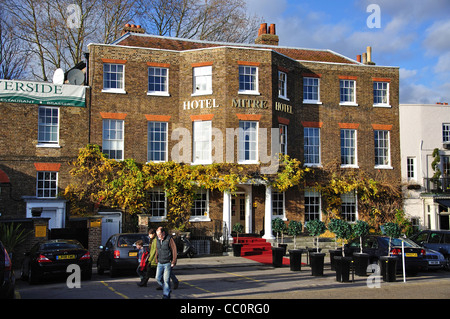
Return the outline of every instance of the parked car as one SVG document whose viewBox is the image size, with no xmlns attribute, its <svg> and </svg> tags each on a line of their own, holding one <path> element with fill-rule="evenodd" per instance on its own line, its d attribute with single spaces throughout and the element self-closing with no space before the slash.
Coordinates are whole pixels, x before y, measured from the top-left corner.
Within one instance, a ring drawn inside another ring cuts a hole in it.
<svg viewBox="0 0 450 319">
<path fill-rule="evenodd" d="M 404 241 L 405 253 L 405 267 L 406 271 L 409 275 L 413 275 L 420 271 L 427 270 L 428 262 L 425 258 L 426 253 L 424 248 L 411 241 L 405 240 L 398 238 L 393 238 L 391 242 L 391 249 L 388 255 L 398 257 L 397 266 L 397 271 L 402 271 L 402 241 Z M 379 258 L 382 256 L 387 256 L 389 248 L 389 237 L 386 236 L 370 235 L 363 238 L 363 252 L 369 254 L 369 259 L 370 263 L 378 263 Z M 351 256 L 355 252 L 360 252 L 360 241 L 358 237 L 344 246 L 344 251 L 346 255 Z"/>
<path fill-rule="evenodd" d="M 444 256 L 444 255 L 439 252 L 429 249 L 425 249 L 426 253 L 424 257 L 426 261 L 427 259 L 428 265 L 428 269 L 431 270 L 436 270 L 443 269 L 447 267 L 447 261 Z"/>
<path fill-rule="evenodd" d="M 104 246 L 100 246 L 101 250 L 97 262 L 97 271 L 99 274 L 103 274 L 105 270 L 108 270 L 111 277 L 116 276 L 121 271 L 132 270 L 136 270 L 138 263 L 138 250 L 135 245 L 137 240 L 143 240 L 144 246 L 148 246 L 149 242 L 149 238 L 147 234 L 139 233 L 120 233 L 113 235 L 109 238 Z"/>
<path fill-rule="evenodd" d="M 82 279 L 90 279 L 92 274 L 92 260 L 89 251 L 83 247 L 81 243 L 76 240 L 66 239 L 55 239 L 35 244 L 25 255 L 21 270 L 21 277 L 28 280 L 31 285 L 38 282 L 46 276 L 66 273 L 68 265 L 72 264 L 76 264 L 80 266 Z"/>
<path fill-rule="evenodd" d="M 0 299 L 13 299 L 15 292 L 15 279 L 14 272 L 12 268 L 12 264 L 11 259 L 7 251 L 0 240 Z"/>
<path fill-rule="evenodd" d="M 440 252 L 444 257 L 447 261 L 446 268 L 449 269 L 450 267 L 450 230 L 424 230 L 410 237 L 410 239 L 419 245 L 432 250 Z"/>
</svg>

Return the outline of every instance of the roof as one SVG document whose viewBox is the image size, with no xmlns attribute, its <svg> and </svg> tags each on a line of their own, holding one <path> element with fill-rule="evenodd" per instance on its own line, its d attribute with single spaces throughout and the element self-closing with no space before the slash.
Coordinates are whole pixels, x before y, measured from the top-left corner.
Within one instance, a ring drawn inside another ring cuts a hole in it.
<svg viewBox="0 0 450 319">
<path fill-rule="evenodd" d="M 180 51 L 230 46 L 254 49 L 268 49 L 279 53 L 295 60 L 318 62 L 341 63 L 357 65 L 361 64 L 356 61 L 344 56 L 330 50 L 298 48 L 264 45 L 216 42 L 177 38 L 134 33 L 127 33 L 112 43 L 114 45 L 160 49 Z"/>
</svg>

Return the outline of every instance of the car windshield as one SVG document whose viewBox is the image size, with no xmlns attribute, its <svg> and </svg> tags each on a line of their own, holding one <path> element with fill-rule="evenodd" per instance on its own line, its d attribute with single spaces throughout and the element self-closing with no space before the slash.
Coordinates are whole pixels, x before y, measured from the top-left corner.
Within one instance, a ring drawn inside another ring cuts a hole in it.
<svg viewBox="0 0 450 319">
<path fill-rule="evenodd" d="M 41 250 L 51 250 L 70 249 L 78 249 L 83 248 L 81 245 L 81 244 L 74 242 L 55 242 L 53 243 L 46 243 L 41 245 Z"/>
<path fill-rule="evenodd" d="M 123 235 L 119 237 L 117 246 L 120 247 L 130 247 L 134 246 L 136 241 L 138 240 L 142 240 L 144 241 L 144 245 L 148 245 L 149 241 L 148 236 L 147 236 L 144 234 L 126 234 L 128 235 Z"/>
<path fill-rule="evenodd" d="M 392 238 L 391 242 L 391 246 L 402 246 L 402 240 L 405 244 L 404 247 L 419 247 L 415 243 L 407 239 L 393 238 Z M 385 242 L 386 245 L 389 245 L 389 237 L 380 237 L 381 240 Z"/>
</svg>

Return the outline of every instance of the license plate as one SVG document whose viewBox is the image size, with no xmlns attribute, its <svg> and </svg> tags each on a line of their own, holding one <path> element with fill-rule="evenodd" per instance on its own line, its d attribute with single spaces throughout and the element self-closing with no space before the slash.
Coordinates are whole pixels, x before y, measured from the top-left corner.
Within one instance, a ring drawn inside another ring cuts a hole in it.
<svg viewBox="0 0 450 319">
<path fill-rule="evenodd" d="M 429 261 L 429 264 L 432 265 L 438 265 L 439 263 L 439 261 Z"/>
<path fill-rule="evenodd" d="M 76 257 L 76 255 L 60 255 L 56 256 L 56 259 L 58 260 L 62 260 L 75 259 Z"/>
<path fill-rule="evenodd" d="M 417 253 L 405 253 L 405 256 L 408 257 L 417 257 Z"/>
<path fill-rule="evenodd" d="M 138 253 L 139 252 L 129 252 L 128 256 L 131 257 L 137 257 Z"/>
</svg>

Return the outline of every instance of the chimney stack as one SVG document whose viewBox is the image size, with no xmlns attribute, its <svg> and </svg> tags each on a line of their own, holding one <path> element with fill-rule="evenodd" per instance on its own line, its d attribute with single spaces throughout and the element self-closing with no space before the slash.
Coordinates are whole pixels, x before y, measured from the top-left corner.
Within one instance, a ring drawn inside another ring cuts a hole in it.
<svg viewBox="0 0 450 319">
<path fill-rule="evenodd" d="M 368 65 L 375 65 L 375 64 L 372 60 L 372 47 L 367 45 L 366 52 L 362 54 L 362 63 Z M 358 62 L 360 62 L 359 59 Z"/>
<path fill-rule="evenodd" d="M 279 41 L 279 37 L 276 34 L 275 24 L 271 24 L 268 29 L 267 27 L 267 23 L 262 23 L 258 31 L 258 36 L 255 40 L 255 44 L 278 46 Z"/>
<path fill-rule="evenodd" d="M 137 33 L 145 33 L 145 29 L 144 29 L 139 25 L 130 24 L 126 24 L 122 30 L 121 35 L 122 36 L 128 32 Z"/>
</svg>

